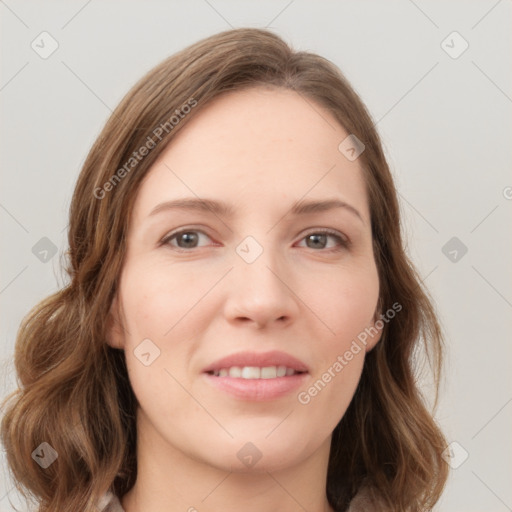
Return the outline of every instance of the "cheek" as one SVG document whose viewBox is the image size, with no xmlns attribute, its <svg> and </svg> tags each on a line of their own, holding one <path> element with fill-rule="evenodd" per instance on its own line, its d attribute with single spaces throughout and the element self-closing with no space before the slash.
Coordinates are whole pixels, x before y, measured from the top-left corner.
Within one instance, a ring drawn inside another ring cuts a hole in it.
<svg viewBox="0 0 512 512">
<path fill-rule="evenodd" d="M 178 397 L 182 391 L 173 376 L 180 382 L 186 382 L 186 366 L 183 362 L 189 360 L 190 353 L 195 351 L 198 322 L 194 314 L 194 306 L 207 291 L 205 282 L 201 287 L 201 280 L 174 269 L 163 269 L 156 265 L 146 265 L 143 270 L 139 267 L 127 265 L 121 283 L 120 292 L 125 330 L 125 349 L 127 366 L 132 386 L 140 404 L 150 404 L 161 399 L 164 403 L 173 392 Z"/>
<path fill-rule="evenodd" d="M 359 353 L 351 355 L 349 362 L 342 353 L 332 359 L 331 363 L 323 367 L 319 372 L 314 375 L 308 385 L 298 393 L 297 398 L 298 406 L 302 412 L 305 424 L 309 421 L 314 422 L 317 432 L 321 432 L 326 436 L 330 434 L 345 414 L 353 397 L 359 382 L 364 362 L 364 352 L 362 349 Z"/>
<path fill-rule="evenodd" d="M 310 287 L 306 302 L 309 308 L 317 314 L 320 321 L 314 324 L 320 331 L 314 335 L 316 360 L 311 378 L 305 387 L 297 394 L 297 399 L 308 415 L 321 418 L 327 431 L 334 428 L 344 414 L 354 394 L 360 379 L 366 353 L 365 338 L 361 336 L 372 324 L 379 293 L 379 281 L 376 267 L 372 262 L 363 266 L 331 269 L 327 274 L 317 275 L 317 287 Z M 304 292 L 307 288 L 305 280 L 302 285 Z"/>
<path fill-rule="evenodd" d="M 176 332 L 193 326 L 191 312 L 208 290 L 211 285 L 207 279 L 200 279 L 197 274 L 177 269 L 170 266 L 152 265 L 141 270 L 135 267 L 127 267 L 121 291 L 124 315 L 132 343 L 137 343 L 139 339 L 149 338 L 153 339 L 161 345 L 168 345 L 168 340 L 172 339 Z"/>
<path fill-rule="evenodd" d="M 312 311 L 316 313 L 319 320 L 318 325 L 325 327 L 322 339 L 326 341 L 331 353 L 343 350 L 345 346 L 350 345 L 351 340 L 372 324 L 379 294 L 379 283 L 377 270 L 374 264 L 359 267 L 332 269 L 329 273 L 317 276 L 316 281 L 317 285 L 312 287 L 310 282 L 304 281 L 303 288 L 308 299 L 304 301 Z"/>
<path fill-rule="evenodd" d="M 301 389 L 296 399 L 307 416 L 314 418 L 322 418 L 318 427 L 327 433 L 333 430 L 345 413 L 352 399 L 360 379 L 366 352 L 365 343 L 358 337 L 373 324 L 373 318 L 378 299 L 379 289 L 377 270 L 368 265 L 365 270 L 346 272 L 332 273 L 329 279 L 323 279 L 323 284 L 308 295 L 308 303 L 313 311 L 317 312 L 321 322 L 315 323 L 323 331 L 315 337 L 315 347 L 316 363 L 311 378 L 305 387 Z"/>
<path fill-rule="evenodd" d="M 189 353 L 195 349 L 194 331 L 198 325 L 193 316 L 194 306 L 207 291 L 206 284 L 200 285 L 201 281 L 191 275 L 157 265 L 127 266 L 121 282 L 120 292 L 125 330 L 125 348 L 127 368 L 131 385 L 141 407 L 150 417 L 155 418 L 162 424 L 172 424 L 175 420 L 173 416 L 180 413 L 189 414 L 194 405 L 179 383 L 188 387 L 185 361 L 189 361 Z"/>
</svg>

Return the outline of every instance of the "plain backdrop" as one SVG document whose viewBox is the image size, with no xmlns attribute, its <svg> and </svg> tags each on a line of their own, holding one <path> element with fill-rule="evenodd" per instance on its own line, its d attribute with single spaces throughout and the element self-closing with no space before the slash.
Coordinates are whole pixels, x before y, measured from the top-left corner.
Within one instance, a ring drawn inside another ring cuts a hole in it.
<svg viewBox="0 0 512 512">
<path fill-rule="evenodd" d="M 510 336 L 512 303 L 511 270 L 512 183 L 510 150 L 512 130 L 511 1 L 471 1 L 259 1 L 193 0 L 188 2 L 166 1 L 35 1 L 1 0 L 1 167 L 0 218 L 2 249 L 0 284 L 1 318 L 1 357 L 0 393 L 2 397 L 17 386 L 12 364 L 15 336 L 21 320 L 31 307 L 62 285 L 64 275 L 60 267 L 66 241 L 67 216 L 72 190 L 86 154 L 112 110 L 135 81 L 165 57 L 202 38 L 235 26 L 269 27 L 297 48 L 319 53 L 338 65 L 363 99 L 377 123 L 399 191 L 408 249 L 436 303 L 446 335 L 448 355 L 437 417 L 453 447 L 450 460 L 454 468 L 438 510 L 445 512 L 512 511 L 512 393 L 511 376 L 512 347 Z M 20 503 L 1 456 L 0 511 L 8 511 Z"/>
</svg>

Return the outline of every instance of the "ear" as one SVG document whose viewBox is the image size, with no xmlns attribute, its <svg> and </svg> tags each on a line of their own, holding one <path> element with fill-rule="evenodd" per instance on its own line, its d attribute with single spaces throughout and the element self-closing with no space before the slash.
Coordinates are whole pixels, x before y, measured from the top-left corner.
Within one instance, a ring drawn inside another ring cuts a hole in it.
<svg viewBox="0 0 512 512">
<path fill-rule="evenodd" d="M 367 328 L 366 348 L 366 352 L 370 352 L 377 344 L 381 340 L 382 334 L 385 324 L 382 320 L 381 307 L 381 301 L 380 298 L 373 317 L 373 322 L 371 326 Z"/>
<path fill-rule="evenodd" d="M 122 326 L 119 308 L 119 302 L 117 294 L 116 294 L 113 300 L 109 311 L 105 336 L 107 344 L 113 348 L 124 349 L 125 345 L 125 333 Z"/>
</svg>

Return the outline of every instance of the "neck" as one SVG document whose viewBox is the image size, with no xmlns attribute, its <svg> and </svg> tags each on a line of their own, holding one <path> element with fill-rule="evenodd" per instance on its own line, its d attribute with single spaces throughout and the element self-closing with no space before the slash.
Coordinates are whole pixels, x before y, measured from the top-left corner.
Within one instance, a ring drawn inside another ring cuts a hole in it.
<svg viewBox="0 0 512 512">
<path fill-rule="evenodd" d="M 142 512 L 148 510 L 155 512 L 211 512 L 221 510 L 225 512 L 262 512 L 296 512 L 306 510 L 310 512 L 334 512 L 327 500 L 325 492 L 330 441 L 330 437 L 309 457 L 283 469 L 278 469 L 258 464 L 258 470 L 252 469 L 246 472 L 233 472 L 192 458 L 169 444 L 142 418 L 139 410 L 138 418 L 137 455 L 138 466 L 136 483 L 130 491 L 120 499 L 125 512 Z"/>
</svg>

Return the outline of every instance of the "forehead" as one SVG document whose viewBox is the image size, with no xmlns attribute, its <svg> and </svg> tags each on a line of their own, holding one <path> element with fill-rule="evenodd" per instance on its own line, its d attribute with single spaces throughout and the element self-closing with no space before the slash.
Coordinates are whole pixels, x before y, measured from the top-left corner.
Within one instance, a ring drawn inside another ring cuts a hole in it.
<svg viewBox="0 0 512 512">
<path fill-rule="evenodd" d="M 290 149 L 310 158 L 319 158 L 321 152 L 337 150 L 339 138 L 348 136 L 345 130 L 327 109 L 301 94 L 291 90 L 279 88 L 259 87 L 225 93 L 205 106 L 177 136 L 171 143 L 175 148 L 191 144 L 190 137 L 203 144 L 202 148 L 196 148 L 200 154 L 204 148 L 215 152 L 218 159 L 224 154 L 230 159 L 236 154 L 241 160 L 253 158 L 264 161 L 266 153 L 272 151 L 271 157 L 293 158 L 294 154 L 288 153 L 284 150 Z"/>
<path fill-rule="evenodd" d="M 149 171 L 141 187 L 136 203 L 136 212 L 145 216 L 159 202 L 182 197 L 214 197 L 235 205 L 241 210 L 265 207 L 266 212 L 302 198 L 338 198 L 354 205 L 364 216 L 368 216 L 364 176 L 359 161 L 349 161 L 338 149 L 339 144 L 349 135 L 326 108 L 290 90 L 258 87 L 229 93 L 217 98 L 201 109 L 169 144 Z"/>
</svg>

